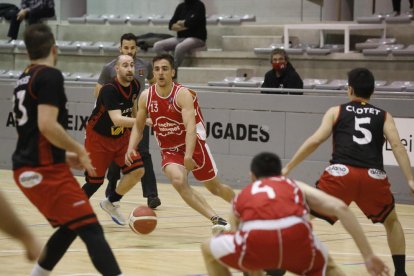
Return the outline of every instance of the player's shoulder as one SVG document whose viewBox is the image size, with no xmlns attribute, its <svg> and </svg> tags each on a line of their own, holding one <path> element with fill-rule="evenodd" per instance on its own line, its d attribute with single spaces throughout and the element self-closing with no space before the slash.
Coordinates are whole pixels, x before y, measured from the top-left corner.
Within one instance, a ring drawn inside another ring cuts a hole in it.
<svg viewBox="0 0 414 276">
<path fill-rule="evenodd" d="M 53 80 L 63 81 L 63 76 L 62 72 L 58 69 L 53 67 L 40 65 L 39 67 L 33 68 L 33 75 L 37 77 L 36 78 L 40 79 Z"/>
</svg>

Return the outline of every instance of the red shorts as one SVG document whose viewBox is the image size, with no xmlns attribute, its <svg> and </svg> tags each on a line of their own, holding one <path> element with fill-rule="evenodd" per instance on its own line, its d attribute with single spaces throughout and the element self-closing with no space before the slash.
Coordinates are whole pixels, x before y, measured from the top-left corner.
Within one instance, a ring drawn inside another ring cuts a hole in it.
<svg viewBox="0 0 414 276">
<path fill-rule="evenodd" d="M 71 172 L 69 167 L 64 163 L 41 167 L 24 167 L 14 170 L 14 180 L 25 195 L 38 209 L 47 219 L 53 227 L 66 226 L 72 230 L 91 223 L 98 223 L 97 218 L 85 194 Z"/>
<path fill-rule="evenodd" d="M 122 173 L 125 174 L 140 168 L 144 166 L 140 155 L 137 151 L 137 156 L 133 157 L 133 162 L 131 166 L 125 166 L 125 155 L 127 151 L 130 133 L 128 129 L 120 138 L 113 138 L 101 135 L 95 131 L 90 127 L 87 127 L 86 131 L 85 148 L 89 152 L 92 163 L 95 168 L 97 174 L 96 177 L 90 177 L 86 174 L 86 180 L 88 183 L 103 184 L 106 172 L 110 164 L 114 161 L 122 168 Z"/>
<path fill-rule="evenodd" d="M 211 238 L 210 247 L 211 251 L 214 257 L 222 263 L 233 268 L 244 271 L 283 269 L 296 274 L 303 275 L 325 275 L 328 254 L 326 249 L 318 239 L 313 235 L 310 223 L 298 217 L 290 217 L 285 219 L 273 220 L 260 220 L 243 223 L 242 229 L 251 229 L 246 231 L 242 230 L 235 233 L 225 233 Z"/>
<path fill-rule="evenodd" d="M 193 158 L 196 163 L 198 167 L 192 171 L 195 178 L 200 181 L 207 181 L 212 179 L 217 176 L 217 168 L 212 155 L 208 146 L 206 142 L 198 139 L 197 140 L 195 148 L 193 155 Z M 171 149 L 161 149 L 162 165 L 163 170 L 167 164 L 178 164 L 184 166 L 185 145 L 179 147 Z"/>
<path fill-rule="evenodd" d="M 390 184 L 386 174 L 383 170 L 353 167 L 348 165 L 335 164 L 326 168 L 320 179 L 316 185 L 317 188 L 333 196 L 342 200 L 348 205 L 354 201 L 362 211 L 373 223 L 384 222 L 388 215 L 395 207 L 394 198 L 390 189 Z M 337 218 L 311 212 L 316 215 L 334 224 Z"/>
</svg>

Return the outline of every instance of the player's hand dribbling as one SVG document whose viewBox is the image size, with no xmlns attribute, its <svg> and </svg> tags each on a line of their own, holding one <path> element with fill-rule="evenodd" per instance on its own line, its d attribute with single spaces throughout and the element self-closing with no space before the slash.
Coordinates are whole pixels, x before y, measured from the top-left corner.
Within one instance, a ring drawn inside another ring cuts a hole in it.
<svg viewBox="0 0 414 276">
<path fill-rule="evenodd" d="M 184 160 L 184 164 L 185 168 L 189 171 L 191 171 L 197 167 L 198 167 L 196 163 L 192 157 L 186 157 L 185 155 Z"/>
<path fill-rule="evenodd" d="M 390 274 L 389 269 L 380 258 L 374 255 L 372 255 L 365 260 L 365 264 L 367 269 L 370 274 L 370 275 L 379 276 L 389 276 Z"/>
<path fill-rule="evenodd" d="M 135 149 L 131 149 L 129 147 L 125 155 L 125 163 L 128 167 L 129 166 L 133 163 L 133 156 L 137 156 L 137 153 Z"/>
</svg>

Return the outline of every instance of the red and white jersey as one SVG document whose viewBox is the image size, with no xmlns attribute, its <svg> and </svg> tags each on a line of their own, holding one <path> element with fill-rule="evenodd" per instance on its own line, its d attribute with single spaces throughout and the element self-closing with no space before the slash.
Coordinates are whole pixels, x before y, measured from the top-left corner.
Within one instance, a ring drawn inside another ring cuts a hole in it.
<svg viewBox="0 0 414 276">
<path fill-rule="evenodd" d="M 174 83 L 171 91 L 168 96 L 164 97 L 160 96 L 156 91 L 156 84 L 150 86 L 146 104 L 147 111 L 153 123 L 153 129 L 159 145 L 161 149 L 175 148 L 180 146 L 185 145 L 185 140 L 186 132 L 182 117 L 181 107 L 177 104 L 177 97 L 178 93 L 188 93 L 181 84 Z M 187 90 L 192 94 L 195 112 L 195 119 L 198 139 L 202 140 L 206 140 L 206 132 L 204 122 L 195 92 L 189 89 Z"/>
<path fill-rule="evenodd" d="M 243 222 L 255 220 L 271 220 L 280 219 L 293 216 L 302 217 L 308 214 L 309 211 L 302 191 L 294 181 L 283 176 L 278 177 L 269 177 L 258 180 L 244 188 L 235 198 L 233 202 L 233 209 L 235 214 Z"/>
</svg>

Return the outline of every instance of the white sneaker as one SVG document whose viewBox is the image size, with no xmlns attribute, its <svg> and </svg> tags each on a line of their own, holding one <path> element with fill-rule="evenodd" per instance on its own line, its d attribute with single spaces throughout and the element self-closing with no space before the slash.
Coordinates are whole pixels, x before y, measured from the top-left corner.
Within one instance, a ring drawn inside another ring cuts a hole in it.
<svg viewBox="0 0 414 276">
<path fill-rule="evenodd" d="M 120 207 L 119 201 L 111 203 L 108 199 L 106 199 L 100 202 L 100 207 L 111 216 L 112 220 L 116 223 L 120 225 L 124 225 L 126 224 L 126 220 L 124 216 L 121 213 L 119 209 Z"/>
<path fill-rule="evenodd" d="M 217 235 L 224 232 L 229 232 L 231 231 L 231 227 L 229 223 L 228 223 L 224 225 L 218 224 L 212 226 L 212 233 L 213 235 Z"/>
<path fill-rule="evenodd" d="M 212 233 L 213 235 L 217 235 L 223 232 L 229 232 L 231 229 L 231 225 L 224 219 L 217 215 L 215 215 L 209 220 L 211 220 L 213 224 L 212 229 Z"/>
</svg>

